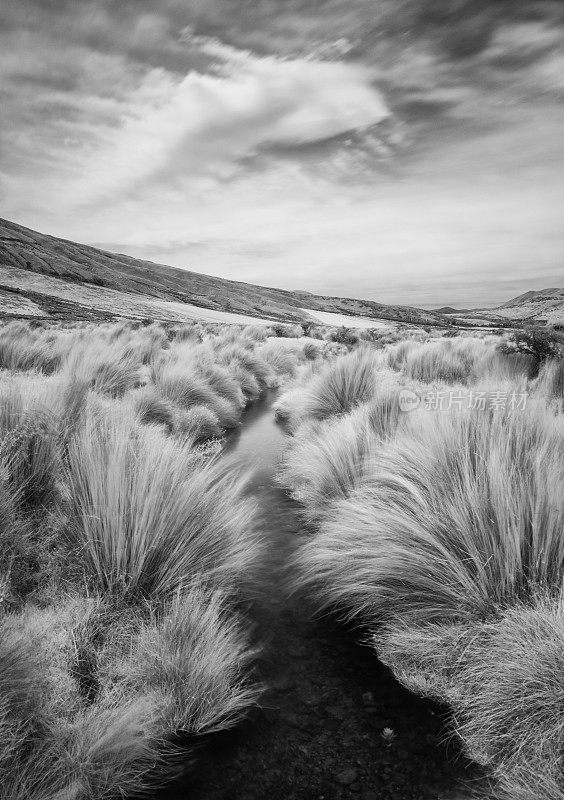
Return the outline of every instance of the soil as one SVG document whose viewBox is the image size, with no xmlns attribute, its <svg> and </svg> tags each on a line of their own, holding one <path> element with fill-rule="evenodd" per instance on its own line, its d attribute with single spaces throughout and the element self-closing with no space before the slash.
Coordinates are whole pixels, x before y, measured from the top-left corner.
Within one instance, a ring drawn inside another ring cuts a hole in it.
<svg viewBox="0 0 564 800">
<path fill-rule="evenodd" d="M 341 800 L 354 797 L 363 800 L 465 800 L 473 796 L 485 797 L 482 780 L 477 770 L 467 763 L 448 731 L 448 711 L 407 691 L 398 683 L 369 646 L 360 644 L 362 633 L 347 628 L 330 618 L 316 619 L 302 598 L 287 598 L 284 591 L 284 563 L 297 537 L 302 535 L 296 507 L 273 482 L 277 457 L 285 434 L 273 423 L 269 400 L 253 412 L 227 456 L 247 462 L 252 453 L 259 467 L 251 490 L 264 506 L 264 526 L 272 541 L 272 558 L 260 599 L 250 611 L 256 624 L 257 639 L 265 644 L 257 670 L 267 689 L 258 707 L 238 729 L 203 741 L 196 770 L 164 793 L 161 800 Z"/>
</svg>

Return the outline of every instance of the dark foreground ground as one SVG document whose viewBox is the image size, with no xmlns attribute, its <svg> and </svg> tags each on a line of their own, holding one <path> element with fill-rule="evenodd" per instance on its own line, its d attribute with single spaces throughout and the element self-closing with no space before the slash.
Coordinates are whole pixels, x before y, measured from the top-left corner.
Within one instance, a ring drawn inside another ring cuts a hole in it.
<svg viewBox="0 0 564 800">
<path fill-rule="evenodd" d="M 471 796 L 460 784 L 472 787 L 478 777 L 467 766 L 455 747 L 445 744 L 443 711 L 403 690 L 367 648 L 357 646 L 350 632 L 340 630 L 328 622 L 313 623 L 303 618 L 298 608 L 282 612 L 275 634 L 276 663 L 264 663 L 263 672 L 272 687 L 264 699 L 264 706 L 243 727 L 223 739 L 207 742 L 207 751 L 196 770 L 197 780 L 170 790 L 168 798 L 178 800 L 297 800 L 301 798 L 337 799 L 355 797 L 370 800 L 456 800 Z M 392 741 L 386 741 L 381 734 L 388 727 L 396 734 Z"/>
<path fill-rule="evenodd" d="M 268 401 L 250 413 L 247 423 L 231 448 L 233 458 L 257 464 L 256 479 L 251 489 L 264 507 L 264 532 L 270 538 L 272 556 L 261 599 L 253 611 L 259 639 L 265 646 L 257 672 L 269 689 L 251 717 L 235 731 L 203 741 L 200 758 L 191 776 L 161 794 L 158 800 L 338 800 L 357 797 L 363 800 L 466 800 L 479 786 L 479 775 L 463 758 L 452 739 L 449 744 L 447 711 L 404 690 L 368 647 L 358 644 L 360 634 L 329 619 L 314 619 L 303 599 L 287 597 L 284 590 L 284 565 L 301 532 L 296 507 L 273 483 L 277 457 L 284 443 L 284 432 L 273 424 Z M 382 736 L 385 728 L 394 733 Z"/>
</svg>

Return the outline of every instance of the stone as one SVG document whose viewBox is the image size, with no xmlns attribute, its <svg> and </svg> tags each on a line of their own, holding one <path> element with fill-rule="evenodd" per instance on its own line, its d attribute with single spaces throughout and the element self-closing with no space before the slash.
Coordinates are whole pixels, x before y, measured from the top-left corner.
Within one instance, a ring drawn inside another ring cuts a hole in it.
<svg viewBox="0 0 564 800">
<path fill-rule="evenodd" d="M 336 782 L 343 786 L 350 786 L 357 778 L 358 774 L 356 770 L 352 769 L 347 769 L 336 774 L 335 777 Z"/>
<path fill-rule="evenodd" d="M 339 720 L 343 720 L 347 717 L 346 710 L 341 707 L 337 706 L 327 706 L 326 709 L 326 713 L 330 716 Z"/>
</svg>

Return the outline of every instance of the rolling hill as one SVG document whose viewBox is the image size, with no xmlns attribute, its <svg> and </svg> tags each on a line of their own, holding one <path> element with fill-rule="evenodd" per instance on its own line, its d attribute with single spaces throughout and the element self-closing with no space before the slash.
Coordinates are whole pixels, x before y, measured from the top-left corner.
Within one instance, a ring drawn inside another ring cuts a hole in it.
<svg viewBox="0 0 564 800">
<path fill-rule="evenodd" d="M 367 300 L 321 296 L 302 291 L 288 291 L 228 280 L 138 259 L 39 233 L 9 221 L 0 219 L 0 315 L 16 316 L 89 319 L 122 317 L 139 318 L 149 317 L 171 321 L 199 318 L 246 322 L 252 319 L 304 321 L 315 317 L 308 311 L 420 324 L 448 325 L 451 321 L 440 314 L 405 306 L 386 305 Z"/>
<path fill-rule="evenodd" d="M 507 319 L 520 322 L 529 321 L 542 322 L 550 324 L 564 324 L 564 288 L 548 288 L 542 290 L 526 292 L 508 301 L 494 311 L 495 313 Z"/>
</svg>

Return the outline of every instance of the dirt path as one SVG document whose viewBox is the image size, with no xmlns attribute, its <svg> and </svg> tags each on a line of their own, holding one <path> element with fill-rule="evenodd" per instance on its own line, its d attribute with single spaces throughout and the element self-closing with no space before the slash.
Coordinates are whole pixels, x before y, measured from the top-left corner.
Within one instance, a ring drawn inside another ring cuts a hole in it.
<svg viewBox="0 0 564 800">
<path fill-rule="evenodd" d="M 445 744 L 446 711 L 405 691 L 375 656 L 372 650 L 357 643 L 358 635 L 329 620 L 314 620 L 302 600 L 285 601 L 279 570 L 300 527 L 295 507 L 273 483 L 277 457 L 285 435 L 274 425 L 268 402 L 251 413 L 245 429 L 226 455 L 259 466 L 252 490 L 263 504 L 265 527 L 273 542 L 273 557 L 263 600 L 254 611 L 259 638 L 267 642 L 259 669 L 260 677 L 269 687 L 261 705 L 244 725 L 234 731 L 206 742 L 194 779 L 179 784 L 166 793 L 167 800 L 333 800 L 358 797 L 364 800 L 461 800 L 470 796 L 479 776 L 466 763 L 455 746 Z"/>
</svg>

